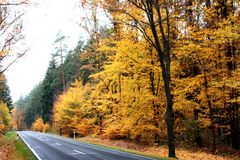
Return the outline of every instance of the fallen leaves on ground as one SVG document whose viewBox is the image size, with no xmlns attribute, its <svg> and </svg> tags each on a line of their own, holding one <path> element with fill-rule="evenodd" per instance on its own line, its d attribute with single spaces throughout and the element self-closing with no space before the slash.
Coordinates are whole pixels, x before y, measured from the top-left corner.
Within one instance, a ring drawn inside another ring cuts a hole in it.
<svg viewBox="0 0 240 160">
<path fill-rule="evenodd" d="M 6 144 L 2 146 L 1 145 L 0 152 L 0 160 L 14 160 L 14 154 L 13 154 L 15 151 L 14 146 L 11 144 Z"/>
<path fill-rule="evenodd" d="M 177 158 L 181 160 L 240 160 L 240 151 L 233 150 L 230 148 L 225 147 L 221 147 L 216 151 L 215 155 L 206 148 L 200 149 L 189 149 L 177 148 L 176 151 Z M 103 144 L 107 146 L 118 147 L 134 150 L 148 154 L 151 154 L 158 155 L 161 157 L 167 157 L 168 155 L 168 148 L 165 146 L 148 146 L 144 145 L 136 144 L 132 142 L 128 142 L 123 140 L 113 140 L 97 138 L 89 137 L 83 137 L 85 138 L 81 138 L 81 140 L 94 143 L 97 144 Z"/>
</svg>

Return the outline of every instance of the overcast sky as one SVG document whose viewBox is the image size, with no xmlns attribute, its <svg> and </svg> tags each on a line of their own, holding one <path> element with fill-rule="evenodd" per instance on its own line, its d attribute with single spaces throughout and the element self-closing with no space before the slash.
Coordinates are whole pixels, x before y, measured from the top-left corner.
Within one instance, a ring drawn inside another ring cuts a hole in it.
<svg viewBox="0 0 240 160">
<path fill-rule="evenodd" d="M 69 37 L 67 40 L 68 49 L 71 49 L 75 47 L 80 38 L 82 39 L 86 39 L 86 35 L 79 25 L 80 21 L 81 12 L 78 4 L 80 0 L 33 0 L 37 3 L 32 3 L 31 7 L 28 7 L 23 20 L 23 24 L 25 36 L 25 43 L 29 49 L 28 53 L 15 64 L 7 70 L 6 75 L 8 80 L 8 84 L 10 88 L 13 101 L 16 101 L 21 95 L 23 96 L 29 93 L 34 86 L 39 83 L 43 79 L 48 66 L 49 61 L 52 53 L 54 53 L 54 41 L 58 32 L 61 31 L 65 36 Z"/>
</svg>

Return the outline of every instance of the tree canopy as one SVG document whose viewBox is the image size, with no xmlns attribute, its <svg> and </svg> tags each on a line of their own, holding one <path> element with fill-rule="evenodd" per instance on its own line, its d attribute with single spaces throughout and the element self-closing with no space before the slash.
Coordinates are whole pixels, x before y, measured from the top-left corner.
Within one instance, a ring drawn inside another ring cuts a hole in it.
<svg viewBox="0 0 240 160">
<path fill-rule="evenodd" d="M 146 144 L 167 144 L 169 148 L 169 157 L 176 157 L 175 150 L 175 144 L 185 143 L 197 147 L 210 146 L 214 152 L 219 144 L 226 145 L 227 141 L 235 150 L 240 148 L 239 120 L 240 88 L 239 78 L 240 74 L 240 19 L 239 2 L 235 0 L 203 0 L 199 1 L 193 0 L 176 1 L 158 0 L 125 0 L 121 1 L 103 0 L 81 0 L 81 6 L 87 10 L 87 19 L 91 25 L 82 25 L 90 35 L 90 39 L 86 42 L 79 41 L 78 45 L 63 58 L 59 64 L 54 56 L 50 62 L 48 69 L 42 82 L 34 88 L 30 94 L 18 101 L 17 106 L 23 109 L 24 113 L 26 126 L 31 127 L 33 122 L 38 126 L 47 122 L 52 125 L 52 129 L 61 134 L 72 135 L 74 130 L 78 136 L 85 136 L 92 135 L 104 138 L 130 140 Z M 100 26 L 97 12 L 101 9 L 109 17 L 111 25 Z"/>
</svg>

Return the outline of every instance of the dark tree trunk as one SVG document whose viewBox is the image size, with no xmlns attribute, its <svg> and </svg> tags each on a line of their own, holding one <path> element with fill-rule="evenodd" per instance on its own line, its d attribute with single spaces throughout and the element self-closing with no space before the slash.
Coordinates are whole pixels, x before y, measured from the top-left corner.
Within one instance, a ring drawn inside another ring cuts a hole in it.
<svg viewBox="0 0 240 160">
<path fill-rule="evenodd" d="M 156 50 L 158 54 L 158 60 L 159 60 L 162 72 L 162 76 L 164 84 L 164 89 L 167 102 L 166 103 L 167 108 L 165 114 L 165 121 L 167 126 L 168 142 L 169 153 L 169 157 L 175 157 L 174 135 L 173 126 L 174 122 L 173 111 L 173 98 L 171 93 L 170 80 L 170 51 L 171 53 L 170 38 L 171 33 L 170 31 L 170 27 L 169 8 L 172 6 L 168 2 L 164 0 L 162 5 L 158 0 L 143 0 L 139 1 L 135 0 L 128 0 L 130 3 L 138 7 L 138 8 L 142 8 L 145 13 L 148 20 L 148 23 L 151 30 L 151 35 L 149 35 L 149 34 L 144 27 L 140 29 L 146 39 Z M 163 18 L 162 12 L 163 12 L 165 12 L 164 16 L 166 16 Z M 165 21 L 166 22 L 166 26 L 164 26 Z M 144 25 L 141 26 L 145 26 L 145 23 Z M 137 22 L 140 23 L 142 22 Z M 154 38 L 149 38 L 152 37 Z"/>
<path fill-rule="evenodd" d="M 174 133 L 173 129 L 174 121 L 173 109 L 171 108 L 173 108 L 173 104 L 172 97 L 169 84 L 168 85 L 168 81 L 166 81 L 165 88 L 166 95 L 167 101 L 167 110 L 165 114 L 165 119 L 167 126 L 168 141 L 169 153 L 169 157 L 175 157 L 175 150 L 174 137 Z"/>
<path fill-rule="evenodd" d="M 174 129 L 173 131 L 174 121 L 173 104 L 173 98 L 171 93 L 170 82 L 170 72 L 164 72 L 164 70 L 163 69 L 162 74 L 164 82 L 165 96 L 166 94 L 167 103 L 167 107 L 165 115 L 165 120 L 167 127 L 168 142 L 169 152 L 169 157 L 175 157 L 175 152 L 174 135 Z"/>
<path fill-rule="evenodd" d="M 231 136 L 232 148 L 236 149 L 240 149 L 239 129 L 239 119 L 238 112 L 239 108 L 238 103 L 234 102 L 235 103 L 229 103 L 229 120 Z M 232 77 L 232 73 L 237 67 L 235 59 L 236 53 L 236 47 L 230 44 L 227 44 L 226 49 L 226 57 L 227 57 L 229 61 L 227 63 L 227 68 L 229 76 L 230 77 Z M 235 100 L 237 97 L 236 92 L 238 91 L 234 88 L 231 89 L 230 98 L 231 100 Z"/>
<path fill-rule="evenodd" d="M 196 125 L 195 134 L 195 142 L 198 146 L 199 147 L 203 147 L 203 142 L 202 138 L 200 134 L 200 130 L 198 120 L 199 114 L 199 110 L 198 109 L 194 109 L 194 120 L 196 124 L 194 125 Z"/>
<path fill-rule="evenodd" d="M 208 82 L 206 74 L 206 71 L 204 71 L 204 88 L 207 100 L 207 104 L 210 111 L 209 116 L 209 117 L 211 121 L 211 125 L 212 137 L 212 151 L 215 152 L 216 150 L 216 138 L 215 129 L 214 118 L 213 107 L 211 101 L 210 96 L 208 92 L 208 88 L 209 88 Z"/>
<path fill-rule="evenodd" d="M 169 15 L 167 6 L 165 6 L 167 26 L 167 33 L 165 33 L 162 20 L 161 9 L 159 2 L 157 0 L 151 1 L 153 0 L 148 0 L 146 2 L 144 1 L 141 2 L 146 6 L 146 12 L 149 22 L 151 29 L 152 34 L 154 38 L 154 45 L 157 52 L 160 63 L 160 64 L 162 71 L 162 75 L 164 83 L 164 89 L 167 102 L 167 104 L 166 102 L 167 108 L 165 114 L 165 121 L 167 126 L 168 144 L 169 153 L 168 156 L 171 157 L 175 157 L 174 133 L 173 128 L 174 123 L 173 106 L 173 100 L 171 92 L 170 83 L 170 46 L 169 42 L 170 28 Z M 156 19 L 158 19 L 158 20 L 160 35 L 162 38 L 162 42 L 163 44 L 161 45 L 157 29 L 154 18 L 154 14 L 153 10 L 155 9 L 157 13 Z"/>
<path fill-rule="evenodd" d="M 239 119 L 238 112 L 239 108 L 237 103 L 232 103 L 234 104 L 230 104 L 230 109 L 231 107 L 230 112 L 231 112 L 230 115 L 230 126 L 231 136 L 232 148 L 236 149 L 240 149 L 239 131 Z"/>
<path fill-rule="evenodd" d="M 210 6 L 210 0 L 206 0 L 206 5 L 208 9 Z"/>
<path fill-rule="evenodd" d="M 192 4 L 193 6 L 192 0 L 187 0 L 186 3 L 186 19 L 190 26 L 192 26 L 194 21 L 193 17 L 193 13 Z"/>
</svg>

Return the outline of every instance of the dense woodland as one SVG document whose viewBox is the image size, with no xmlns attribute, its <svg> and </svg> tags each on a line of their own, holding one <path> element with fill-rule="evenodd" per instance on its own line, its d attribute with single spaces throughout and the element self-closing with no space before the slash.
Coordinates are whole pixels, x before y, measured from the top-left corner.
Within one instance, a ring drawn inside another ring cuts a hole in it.
<svg viewBox="0 0 240 160">
<path fill-rule="evenodd" d="M 202 147 L 208 147 L 215 151 L 219 145 L 228 145 L 235 149 L 240 149 L 240 113 L 239 109 L 240 99 L 240 6 L 239 0 L 185 0 L 181 1 L 153 0 L 82 0 L 81 5 L 86 10 L 87 16 L 81 23 L 90 37 L 86 42 L 80 41 L 74 49 L 68 52 L 64 47 L 64 38 L 63 34 L 56 37 L 56 53 L 52 54 L 52 59 L 49 64 L 45 77 L 28 95 L 19 99 L 12 111 L 14 127 L 19 130 L 31 128 L 38 131 L 44 131 L 51 130 L 59 134 L 71 136 L 75 131 L 78 137 L 90 135 L 110 139 L 122 139 L 150 145 L 156 145 L 167 144 L 169 148 L 169 157 L 175 157 L 175 146 L 183 145 Z M 99 12 L 104 12 L 109 19 L 109 24 L 103 27 L 99 22 Z M 5 96 L 1 96 L 3 102 L 10 106 L 9 92 L 6 87 Z M 4 82 L 1 86 L 7 87 Z"/>
</svg>

